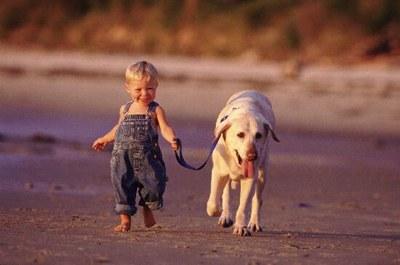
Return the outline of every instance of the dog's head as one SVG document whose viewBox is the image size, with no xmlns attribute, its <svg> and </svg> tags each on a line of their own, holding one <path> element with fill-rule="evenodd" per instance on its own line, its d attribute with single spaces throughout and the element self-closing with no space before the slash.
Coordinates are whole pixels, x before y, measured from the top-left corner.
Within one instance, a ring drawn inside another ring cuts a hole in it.
<svg viewBox="0 0 400 265">
<path fill-rule="evenodd" d="M 279 141 L 272 129 L 271 125 L 261 116 L 244 115 L 237 116 L 233 119 L 228 120 L 217 127 L 215 133 L 216 137 L 222 136 L 227 150 L 231 158 L 235 161 L 236 165 L 242 169 L 244 177 L 253 177 L 255 166 L 260 164 L 265 157 L 263 154 L 267 151 L 266 149 L 268 138 L 270 131 L 274 140 Z"/>
</svg>

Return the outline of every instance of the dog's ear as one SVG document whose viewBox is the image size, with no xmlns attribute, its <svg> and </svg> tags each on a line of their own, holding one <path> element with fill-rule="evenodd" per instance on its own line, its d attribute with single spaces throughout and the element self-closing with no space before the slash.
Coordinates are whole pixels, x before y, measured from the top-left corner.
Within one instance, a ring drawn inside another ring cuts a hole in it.
<svg viewBox="0 0 400 265">
<path fill-rule="evenodd" d="M 220 124 L 215 128 L 214 132 L 214 136 L 217 138 L 219 138 L 222 133 L 223 135 L 224 141 L 225 139 L 225 133 L 227 129 L 231 126 L 231 123 L 229 122 L 224 122 Z"/>
<path fill-rule="evenodd" d="M 273 140 L 275 140 L 276 142 L 280 142 L 279 138 L 276 135 L 274 131 L 271 126 L 267 123 L 264 123 L 264 127 L 266 131 L 267 137 L 270 130 Z"/>
</svg>

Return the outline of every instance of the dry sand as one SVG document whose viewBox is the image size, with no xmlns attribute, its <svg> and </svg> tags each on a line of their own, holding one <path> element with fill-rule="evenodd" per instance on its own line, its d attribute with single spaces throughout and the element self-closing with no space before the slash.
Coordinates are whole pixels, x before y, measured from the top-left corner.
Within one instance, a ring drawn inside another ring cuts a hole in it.
<svg viewBox="0 0 400 265">
<path fill-rule="evenodd" d="M 195 76 L 199 71 L 188 58 L 155 58 L 170 74 L 165 74 L 158 92 L 158 100 L 167 109 L 171 122 L 184 143 L 187 159 L 195 164 L 204 158 L 211 140 L 214 118 L 229 95 L 241 89 L 258 88 L 271 97 L 278 119 L 278 129 L 282 143 L 272 145 L 271 173 L 265 192 L 262 213 L 264 231 L 245 238 L 232 236 L 231 228 L 225 229 L 217 225 L 217 219 L 206 216 L 205 205 L 208 195 L 211 164 L 198 173 L 178 167 L 171 150 L 162 142 L 170 179 L 165 196 L 165 208 L 155 213 L 158 225 L 148 230 L 142 225 L 140 213 L 133 221 L 133 231 L 119 235 L 111 231 L 117 220 L 112 211 L 113 198 L 109 178 L 109 152 L 96 153 L 87 148 L 92 139 L 111 127 L 116 118 L 116 109 L 126 100 L 117 71 L 126 61 L 126 57 L 76 54 L 50 54 L 0 49 L 0 192 L 0 264 L 288 264 L 400 264 L 400 125 L 399 87 L 397 70 L 375 69 L 366 76 L 357 71 L 327 70 L 322 81 L 315 77 L 319 69 L 309 70 L 298 80 L 283 80 L 278 65 L 260 67 L 253 78 L 248 70 L 241 72 L 242 65 L 216 61 L 202 62 L 202 77 Z M 103 65 L 118 65 L 109 71 L 98 69 L 100 60 Z M 263 71 L 269 72 L 267 80 L 260 79 Z M 346 73 L 340 77 L 334 75 L 339 71 Z M 238 77 L 232 82 L 228 73 Z M 57 59 L 64 65 L 53 64 Z"/>
</svg>

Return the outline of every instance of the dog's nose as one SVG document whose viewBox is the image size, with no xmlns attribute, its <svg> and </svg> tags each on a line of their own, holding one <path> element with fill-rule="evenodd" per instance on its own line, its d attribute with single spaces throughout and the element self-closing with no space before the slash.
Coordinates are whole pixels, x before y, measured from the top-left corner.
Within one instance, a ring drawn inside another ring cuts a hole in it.
<svg viewBox="0 0 400 265">
<path fill-rule="evenodd" d="M 248 161 L 252 161 L 257 159 L 257 153 L 256 149 L 254 145 L 252 145 L 251 148 L 249 148 L 246 154 L 246 157 Z"/>
<path fill-rule="evenodd" d="M 247 160 L 249 161 L 253 161 L 257 159 L 257 153 L 248 153 L 247 156 Z"/>
</svg>

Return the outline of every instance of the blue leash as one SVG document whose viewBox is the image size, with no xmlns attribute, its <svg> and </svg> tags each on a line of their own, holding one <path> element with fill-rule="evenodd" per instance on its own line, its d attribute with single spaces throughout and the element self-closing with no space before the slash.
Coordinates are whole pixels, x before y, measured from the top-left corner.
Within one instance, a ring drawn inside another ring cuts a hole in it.
<svg viewBox="0 0 400 265">
<path fill-rule="evenodd" d="M 178 163 L 183 167 L 187 169 L 194 170 L 201 170 L 206 165 L 212 154 L 218 142 L 219 138 L 218 136 L 217 138 L 215 138 L 211 145 L 210 150 L 206 159 L 200 166 L 196 167 L 195 167 L 191 165 L 186 162 L 183 156 L 182 147 L 182 143 L 180 139 L 178 138 L 176 139 L 178 147 L 178 148 L 175 152 L 175 156 Z"/>
</svg>

